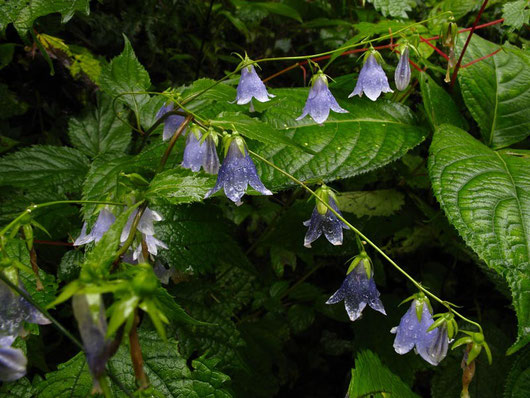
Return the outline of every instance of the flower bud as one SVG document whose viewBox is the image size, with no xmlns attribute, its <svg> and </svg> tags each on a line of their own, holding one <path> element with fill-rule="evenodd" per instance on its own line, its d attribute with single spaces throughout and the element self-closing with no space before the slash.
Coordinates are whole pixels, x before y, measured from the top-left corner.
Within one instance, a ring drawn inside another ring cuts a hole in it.
<svg viewBox="0 0 530 398">
<path fill-rule="evenodd" d="M 405 90 L 408 86 L 410 82 L 411 75 L 411 71 L 409 61 L 409 50 L 407 46 L 401 54 L 398 64 L 395 71 L 395 80 L 396 88 L 401 91 Z"/>
</svg>

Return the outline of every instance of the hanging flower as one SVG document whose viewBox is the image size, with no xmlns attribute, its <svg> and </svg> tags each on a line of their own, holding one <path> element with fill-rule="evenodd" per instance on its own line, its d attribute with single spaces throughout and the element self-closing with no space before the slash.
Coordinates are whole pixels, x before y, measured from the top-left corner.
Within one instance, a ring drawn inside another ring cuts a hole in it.
<svg viewBox="0 0 530 398">
<path fill-rule="evenodd" d="M 335 304 L 344 301 L 345 307 L 351 321 L 354 321 L 360 317 L 367 304 L 373 309 L 386 315 L 383 304 L 379 298 L 380 294 L 378 291 L 373 278 L 373 271 L 368 258 L 360 258 L 362 254 L 352 262 L 353 270 L 350 270 L 339 289 L 329 298 L 326 304 Z"/>
<path fill-rule="evenodd" d="M 78 325 L 79 332 L 82 340 L 88 366 L 94 380 L 94 384 L 96 391 L 102 391 L 97 380 L 103 376 L 107 362 L 110 356 L 110 340 L 106 339 L 107 328 L 107 324 L 104 305 L 100 294 L 77 294 L 72 297 L 72 302 L 73 312 Z"/>
<path fill-rule="evenodd" d="M 308 228 L 304 241 L 304 247 L 311 248 L 311 243 L 318 239 L 323 233 L 329 242 L 334 245 L 341 245 L 343 242 L 343 233 L 342 229 L 349 229 L 349 227 L 337 218 L 338 217 L 319 201 L 318 200 L 310 219 L 302 224 Z M 326 202 L 337 212 L 341 215 L 336 203 L 337 199 L 333 191 L 324 185 L 315 192 L 322 200 Z"/>
<path fill-rule="evenodd" d="M 183 122 L 185 120 L 184 116 L 178 115 L 172 115 L 168 117 L 164 120 L 163 140 L 165 141 L 170 139 L 178 128 Z M 174 103 L 170 103 L 166 105 L 163 105 L 156 114 L 155 118 L 158 119 L 164 115 L 168 112 L 173 111 L 174 107 Z"/>
<path fill-rule="evenodd" d="M 76 239 L 73 245 L 76 246 L 87 244 L 93 241 L 97 243 L 103 236 L 108 230 L 114 222 L 116 218 L 112 213 L 105 208 L 103 208 L 99 213 L 96 221 L 90 233 L 87 235 L 87 224 L 85 221 L 83 224 L 80 236 Z"/>
<path fill-rule="evenodd" d="M 330 91 L 328 87 L 327 77 L 322 72 L 318 72 L 312 79 L 313 83 L 301 116 L 300 116 L 295 120 L 300 120 L 309 114 L 317 124 L 321 124 L 326 121 L 330 113 L 330 109 L 338 113 L 348 113 L 348 111 L 339 106 L 336 100 Z"/>
<path fill-rule="evenodd" d="M 349 96 L 349 98 L 355 95 L 358 95 L 362 97 L 363 93 L 371 100 L 375 102 L 382 92 L 385 93 L 394 92 L 390 88 L 386 75 L 382 68 L 378 63 L 373 53 L 370 53 L 360 72 L 356 86 L 353 92 Z"/>
<path fill-rule="evenodd" d="M 248 185 L 264 195 L 272 195 L 273 193 L 264 186 L 259 177 L 254 163 L 248 153 L 244 140 L 239 136 L 232 136 L 224 143 L 229 146 L 225 158 L 220 168 L 215 186 L 205 195 L 205 199 L 209 197 L 223 188 L 227 197 L 238 205 L 242 204 L 241 199 L 245 193 Z"/>
<path fill-rule="evenodd" d="M 398 64 L 395 71 L 395 80 L 396 88 L 401 91 L 405 90 L 408 86 L 410 82 L 411 75 L 411 71 L 409 61 L 409 50 L 407 46 L 401 54 Z"/>
<path fill-rule="evenodd" d="M 26 371 L 27 360 L 21 350 L 11 347 L 16 338 L 20 335 L 24 333 L 24 322 L 39 324 L 43 325 L 51 322 L 46 318 L 34 307 L 2 281 L 0 281 L 0 303 L 2 304 L 0 308 L 0 381 L 11 381 L 16 380 L 24 376 Z M 19 282 L 20 289 L 24 289 L 23 285 Z"/>
<path fill-rule="evenodd" d="M 195 172 L 198 172 L 202 166 L 204 171 L 210 174 L 217 174 L 219 169 L 219 160 L 216 149 L 217 141 L 217 136 L 215 132 L 211 131 L 207 132 L 205 138 L 201 133 L 198 127 L 194 126 L 189 131 L 184 152 L 182 166 Z"/>
<path fill-rule="evenodd" d="M 154 222 L 160 221 L 163 219 L 160 214 L 147 208 L 146 208 L 139 221 L 137 228 L 138 231 L 142 233 L 142 237 L 146 244 L 149 253 L 155 257 L 158 253 L 158 248 L 168 249 L 167 245 L 163 242 L 155 238 Z M 121 243 L 125 242 L 129 236 L 131 227 L 138 211 L 136 208 L 129 217 L 127 223 L 122 231 L 120 239 Z M 133 260 L 143 262 L 144 260 L 142 254 L 142 245 L 140 242 L 133 251 L 132 258 Z"/>
<path fill-rule="evenodd" d="M 237 88 L 237 93 L 235 101 L 239 105 L 243 105 L 250 102 L 251 106 L 250 110 L 254 111 L 251 100 L 254 98 L 260 102 L 267 102 L 276 96 L 269 94 L 264 84 L 261 80 L 256 72 L 251 60 L 246 56 L 242 63 L 246 65 L 241 70 L 241 76 Z"/>
<path fill-rule="evenodd" d="M 446 356 L 448 343 L 447 327 L 439 327 L 433 330 L 429 331 L 428 330 L 434 322 L 430 311 L 428 302 L 426 298 L 413 299 L 409 309 L 401 319 L 399 326 L 393 328 L 391 332 L 397 334 L 393 346 L 397 353 L 403 355 L 413 349 L 426 361 L 431 364 L 436 366 Z"/>
</svg>

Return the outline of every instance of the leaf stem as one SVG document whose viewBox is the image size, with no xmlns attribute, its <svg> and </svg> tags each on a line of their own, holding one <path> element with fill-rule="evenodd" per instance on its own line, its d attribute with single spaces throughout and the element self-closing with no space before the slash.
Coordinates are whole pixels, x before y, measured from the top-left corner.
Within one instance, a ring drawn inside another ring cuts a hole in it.
<svg viewBox="0 0 530 398">
<path fill-rule="evenodd" d="M 482 332 L 482 328 L 480 324 L 469 319 L 453 309 L 447 301 L 441 299 L 424 287 L 395 262 L 380 248 L 360 231 L 350 223 L 339 213 L 317 195 L 314 191 L 301 181 L 255 152 L 249 149 L 248 152 L 257 158 L 284 175 L 294 182 L 302 187 L 319 201 L 340 220 L 345 224 L 360 237 L 371 246 L 393 266 L 415 285 L 418 289 L 438 302 L 463 320 L 475 326 Z"/>
</svg>

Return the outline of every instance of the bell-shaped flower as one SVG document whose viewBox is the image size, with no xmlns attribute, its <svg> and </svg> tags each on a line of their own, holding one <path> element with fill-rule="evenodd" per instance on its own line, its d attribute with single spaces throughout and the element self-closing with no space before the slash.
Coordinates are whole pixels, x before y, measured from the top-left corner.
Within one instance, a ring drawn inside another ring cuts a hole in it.
<svg viewBox="0 0 530 398">
<path fill-rule="evenodd" d="M 107 328 L 107 324 L 104 305 L 100 294 L 77 294 L 72 297 L 72 303 L 73 311 L 81 337 L 89 369 L 93 377 L 96 390 L 99 390 L 98 380 L 104 373 L 106 365 L 110 355 L 110 346 L 111 342 L 106 338 Z"/>
<path fill-rule="evenodd" d="M 17 380 L 23 377 L 26 373 L 27 360 L 24 354 L 21 349 L 14 348 L 7 346 L 0 346 L 0 382 L 8 382 Z"/>
<path fill-rule="evenodd" d="M 176 270 L 174 268 L 170 267 L 169 269 L 164 266 L 163 264 L 158 261 L 156 261 L 153 267 L 153 271 L 161 283 L 167 285 L 169 282 L 170 278 L 171 278 L 176 274 Z"/>
<path fill-rule="evenodd" d="M 223 188 L 227 197 L 238 205 L 242 204 L 241 199 L 249 185 L 257 191 L 265 195 L 272 195 L 273 193 L 264 186 L 259 177 L 254 163 L 248 153 L 244 140 L 239 136 L 231 136 L 225 142 L 225 147 L 228 146 L 225 158 L 219 170 L 217 180 L 215 186 L 205 195 L 205 199 L 209 197 Z"/>
<path fill-rule="evenodd" d="M 318 72 L 313 78 L 313 82 L 301 116 L 300 116 L 295 120 L 300 120 L 309 114 L 317 124 L 321 124 L 326 121 L 330 113 L 330 109 L 338 113 L 348 113 L 348 111 L 339 106 L 339 105 L 328 87 L 327 77 L 322 72 Z"/>
<path fill-rule="evenodd" d="M 183 122 L 185 119 L 185 117 L 180 115 L 170 115 L 164 120 L 163 139 L 165 141 L 170 139 L 178 128 Z M 162 106 L 157 113 L 155 117 L 157 120 L 168 112 L 173 111 L 174 107 L 174 103 L 170 103 Z"/>
<path fill-rule="evenodd" d="M 385 93 L 393 92 L 389 85 L 387 78 L 384 71 L 377 61 L 373 53 L 370 53 L 360 72 L 355 89 L 349 96 L 349 98 L 355 95 L 363 96 L 363 92 L 371 100 L 375 102 L 382 92 Z"/>
<path fill-rule="evenodd" d="M 401 54 L 398 64 L 396 68 L 394 77 L 395 79 L 396 88 L 400 91 L 405 90 L 408 86 L 410 82 L 411 76 L 411 71 L 409 61 L 409 50 L 407 46 Z"/>
<path fill-rule="evenodd" d="M 258 75 L 251 60 L 247 56 L 243 62 L 246 66 L 241 69 L 241 76 L 237 88 L 237 92 L 236 99 L 232 102 L 235 102 L 239 105 L 243 105 L 251 102 L 251 111 L 253 111 L 251 100 L 254 98 L 260 102 L 266 102 L 276 96 L 269 94 L 264 84 Z"/>
<path fill-rule="evenodd" d="M 162 216 L 158 213 L 147 208 L 146 208 L 138 223 L 137 229 L 142 235 L 142 237 L 146 244 L 149 253 L 155 257 L 158 253 L 158 248 L 168 249 L 167 245 L 163 242 L 154 237 L 155 234 L 154 223 L 162 220 Z M 127 239 L 138 210 L 136 208 L 130 216 L 121 234 L 120 240 L 123 244 Z M 142 259 L 142 245 L 140 242 L 133 251 L 132 259 L 135 260 Z"/>
<path fill-rule="evenodd" d="M 429 331 L 428 330 L 434 322 L 427 299 L 423 298 L 418 300 L 414 299 L 409 309 L 401 319 L 399 326 L 393 328 L 391 332 L 397 334 L 393 346 L 397 353 L 403 355 L 413 349 L 426 361 L 435 366 L 446 356 L 448 343 L 447 327 L 439 327 L 433 330 Z"/>
<path fill-rule="evenodd" d="M 380 312 L 385 315 L 386 314 L 383 304 L 379 298 L 380 294 L 378 291 L 373 278 L 373 272 L 368 258 L 361 258 L 357 257 L 352 264 L 355 267 L 348 273 L 341 286 L 328 300 L 325 304 L 335 304 L 343 301 L 350 320 L 354 321 L 360 317 L 367 304 L 373 309 Z M 353 264 L 357 261 L 356 265 Z"/>
<path fill-rule="evenodd" d="M 99 213 L 96 221 L 90 233 L 87 233 L 87 224 L 86 222 L 83 224 L 80 236 L 76 239 L 73 245 L 78 246 L 90 243 L 91 242 L 98 242 L 108 230 L 114 222 L 116 218 L 110 211 L 103 207 Z"/>
<path fill-rule="evenodd" d="M 182 167 L 189 169 L 195 172 L 198 172 L 202 166 L 204 171 L 210 174 L 217 174 L 219 169 L 219 160 L 216 148 L 217 142 L 217 136 L 215 132 L 211 131 L 207 132 L 203 137 L 199 128 L 195 126 L 190 129 L 188 134 L 184 151 L 183 158 Z"/>
<path fill-rule="evenodd" d="M 342 229 L 349 229 L 349 227 L 337 218 L 338 217 L 318 200 L 310 219 L 302 224 L 308 228 L 304 241 L 304 246 L 310 249 L 311 243 L 316 240 L 323 234 L 332 245 L 341 245 L 343 242 L 343 233 Z M 337 213 L 341 214 L 336 204 L 337 198 L 331 189 L 324 185 L 315 192 L 323 201 L 328 203 Z"/>
</svg>

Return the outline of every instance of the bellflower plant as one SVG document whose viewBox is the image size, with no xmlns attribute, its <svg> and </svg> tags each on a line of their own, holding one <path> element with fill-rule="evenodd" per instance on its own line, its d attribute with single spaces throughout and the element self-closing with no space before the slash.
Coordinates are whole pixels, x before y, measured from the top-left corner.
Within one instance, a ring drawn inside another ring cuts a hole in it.
<svg viewBox="0 0 530 398">
<path fill-rule="evenodd" d="M 312 78 L 312 86 L 309 92 L 309 94 L 301 116 L 300 116 L 295 120 L 300 120 L 309 114 L 317 124 L 321 124 L 326 121 L 330 113 L 330 109 L 338 113 L 348 113 L 348 111 L 340 107 L 333 95 L 328 88 L 328 81 L 326 75 L 320 71 Z"/>
<path fill-rule="evenodd" d="M 163 136 L 163 140 L 165 141 L 170 139 L 178 128 L 183 122 L 185 119 L 185 117 L 180 115 L 171 115 L 165 119 L 164 123 Z M 163 105 L 159 110 L 155 117 L 157 120 L 168 112 L 173 111 L 174 107 L 174 103 L 170 103 L 166 105 Z"/>
<path fill-rule="evenodd" d="M 433 330 L 429 330 L 434 323 L 429 306 L 428 300 L 420 295 L 412 301 L 410 308 L 401 319 L 400 324 L 392 329 L 391 332 L 397 334 L 393 345 L 396 352 L 402 355 L 408 352 L 414 348 L 416 353 L 420 355 L 427 362 L 435 366 L 445 358 L 449 341 L 448 340 L 447 328 L 439 327 Z"/>
<path fill-rule="evenodd" d="M 215 186 L 205 195 L 205 199 L 209 197 L 223 188 L 227 197 L 237 205 L 242 204 L 241 199 L 245 193 L 248 185 L 264 195 L 272 195 L 273 193 L 264 186 L 259 177 L 254 163 L 249 155 L 243 138 L 237 135 L 226 138 L 224 144 L 226 153 L 225 158 L 220 168 Z"/>
<path fill-rule="evenodd" d="M 219 169 L 219 160 L 216 148 L 218 140 L 217 134 L 212 129 L 203 135 L 197 126 L 193 126 L 189 131 L 183 156 L 182 167 L 189 169 L 195 172 L 198 172 L 202 166 L 204 171 L 210 174 L 217 174 Z"/>
<path fill-rule="evenodd" d="M 355 95 L 362 97 L 363 93 L 372 101 L 376 101 L 379 96 L 383 93 L 393 92 L 389 85 L 388 80 L 384 71 L 377 61 L 375 56 L 381 57 L 375 50 L 369 54 L 360 72 L 355 89 L 349 96 L 348 99 Z"/>
<path fill-rule="evenodd" d="M 304 247 L 311 248 L 311 243 L 318 239 L 323 233 L 329 242 L 334 245 L 341 245 L 343 242 L 343 233 L 342 229 L 349 229 L 349 227 L 337 218 L 338 217 L 319 201 L 317 202 L 310 219 L 304 222 L 303 225 L 309 227 L 304 240 Z M 336 196 L 332 190 L 324 185 L 315 192 L 323 201 L 328 203 L 335 211 L 341 214 L 336 204 L 337 200 Z"/>
<path fill-rule="evenodd" d="M 158 248 L 168 249 L 167 245 L 163 242 L 155 238 L 154 222 L 160 221 L 163 219 L 161 215 L 155 211 L 146 208 L 137 226 L 137 230 L 142 233 L 142 237 L 145 241 L 149 253 L 155 257 L 158 253 Z M 136 209 L 129 217 L 127 223 L 122 231 L 120 239 L 121 243 L 124 243 L 127 239 L 129 235 L 131 227 L 138 210 Z M 142 254 L 142 245 L 140 242 L 133 251 L 132 258 L 135 261 L 144 261 Z"/>
<path fill-rule="evenodd" d="M 241 64 L 245 65 L 241 70 L 241 76 L 237 88 L 237 92 L 236 99 L 231 103 L 235 102 L 239 105 L 243 105 L 250 102 L 250 112 L 254 111 L 254 109 L 251 101 L 253 97 L 260 102 L 268 102 L 270 99 L 275 97 L 275 95 L 269 94 L 264 84 L 258 75 L 254 67 L 252 59 L 251 61 L 246 55 Z"/>
<path fill-rule="evenodd" d="M 11 347 L 17 336 L 23 334 L 24 330 L 24 322 L 40 324 L 42 325 L 51 323 L 39 311 L 14 291 L 2 281 L 0 281 L 0 303 L 2 303 L 0 310 L 0 381 L 14 381 L 24 376 L 26 372 L 27 359 L 25 357 L 23 352 L 19 349 Z M 23 290 L 23 285 L 19 283 L 20 286 Z"/>
<path fill-rule="evenodd" d="M 373 309 L 380 312 L 385 315 L 386 314 L 383 304 L 379 298 L 380 294 L 378 291 L 373 278 L 373 273 L 369 258 L 367 257 L 365 253 L 361 253 L 352 263 L 346 277 L 343 282 L 340 288 L 327 300 L 326 304 L 335 304 L 344 301 L 345 308 L 351 321 L 357 320 L 362 314 L 363 309 L 368 305 Z"/>
<path fill-rule="evenodd" d="M 410 82 L 411 76 L 411 72 L 409 60 L 409 50 L 407 46 L 402 52 L 398 64 L 396 68 L 394 77 L 395 79 L 396 88 L 400 91 L 405 90 L 408 86 Z"/>
<path fill-rule="evenodd" d="M 98 242 L 108 230 L 114 222 L 116 218 L 110 211 L 103 207 L 99 213 L 96 221 L 90 233 L 87 233 L 87 223 L 84 221 L 80 235 L 74 242 L 73 246 L 78 246 L 90 243 L 91 242 Z"/>
<path fill-rule="evenodd" d="M 87 360 L 88 366 L 94 380 L 94 390 L 102 392 L 98 380 L 104 375 L 105 367 L 110 355 L 109 351 L 111 342 L 106 338 L 107 328 L 107 323 L 105 315 L 105 310 L 102 298 L 100 294 L 77 294 L 72 297 L 72 302 L 73 312 L 77 322 Z"/>
</svg>

